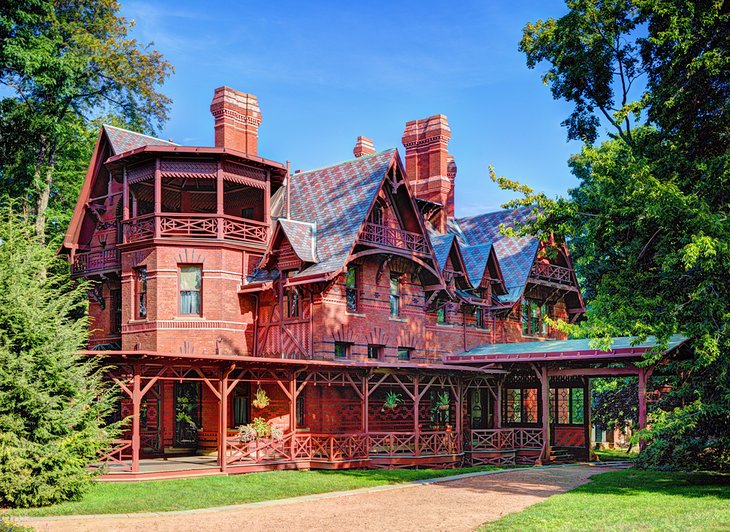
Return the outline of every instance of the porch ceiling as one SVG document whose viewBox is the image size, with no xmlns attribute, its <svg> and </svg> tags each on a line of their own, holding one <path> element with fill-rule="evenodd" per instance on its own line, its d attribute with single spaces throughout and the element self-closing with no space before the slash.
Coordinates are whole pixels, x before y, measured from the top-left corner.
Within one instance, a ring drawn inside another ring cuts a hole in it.
<svg viewBox="0 0 730 532">
<path fill-rule="evenodd" d="M 163 353 L 152 351 L 132 351 L 116 350 L 102 351 L 84 350 L 79 353 L 88 356 L 108 357 L 113 361 L 123 360 L 125 362 L 143 362 L 151 365 L 168 364 L 197 364 L 203 366 L 224 366 L 232 364 L 243 366 L 275 366 L 282 367 L 348 369 L 358 370 L 367 369 L 387 369 L 420 370 L 424 371 L 435 370 L 455 372 L 505 374 L 506 370 L 490 368 L 486 369 L 451 364 L 433 363 L 366 361 L 345 360 L 341 361 L 299 359 L 288 359 L 231 355 L 206 355 Z"/>
<path fill-rule="evenodd" d="M 611 349 L 607 351 L 593 348 L 589 339 L 539 341 L 520 343 L 486 344 L 472 349 L 461 354 L 446 356 L 444 360 L 445 364 L 493 363 L 555 361 L 604 361 L 642 358 L 642 355 L 658 345 L 655 337 L 649 337 L 643 342 L 638 342 L 638 337 L 615 337 Z M 688 338 L 682 335 L 672 335 L 669 340 L 665 353 L 670 352 L 686 342 Z"/>
</svg>

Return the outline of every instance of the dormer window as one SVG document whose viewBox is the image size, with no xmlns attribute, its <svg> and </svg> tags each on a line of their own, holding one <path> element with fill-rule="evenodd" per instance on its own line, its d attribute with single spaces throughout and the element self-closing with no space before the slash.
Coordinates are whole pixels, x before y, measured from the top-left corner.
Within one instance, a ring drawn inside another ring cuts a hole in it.
<svg viewBox="0 0 730 532">
<path fill-rule="evenodd" d="M 549 317 L 549 306 L 545 303 L 541 303 L 531 299 L 523 298 L 521 310 L 522 318 L 522 331 L 523 335 L 529 335 L 533 336 L 540 335 L 547 335 L 549 332 L 549 327 L 545 319 Z"/>
<path fill-rule="evenodd" d="M 370 222 L 377 225 L 384 225 L 384 206 L 381 201 L 377 201 L 374 205 L 370 217 Z"/>
<path fill-rule="evenodd" d="M 346 273 L 345 284 L 347 311 L 351 313 L 357 313 L 358 309 L 358 267 L 353 265 L 348 266 Z"/>
</svg>

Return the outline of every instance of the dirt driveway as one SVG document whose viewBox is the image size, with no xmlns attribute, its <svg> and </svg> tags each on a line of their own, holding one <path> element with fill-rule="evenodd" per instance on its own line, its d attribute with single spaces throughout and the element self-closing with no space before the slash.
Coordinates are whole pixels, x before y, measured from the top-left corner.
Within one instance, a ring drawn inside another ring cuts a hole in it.
<svg viewBox="0 0 730 532">
<path fill-rule="evenodd" d="M 287 532 L 321 530 L 326 531 L 413 531 L 434 530 L 469 531 L 483 523 L 496 519 L 588 482 L 590 476 L 610 469 L 583 465 L 547 468 L 522 469 L 437 483 L 400 485 L 353 493 L 324 494 L 312 497 L 260 503 L 230 508 L 156 514 L 101 516 L 90 518 L 35 519 L 24 523 L 40 531 L 195 531 L 208 530 L 218 532 L 249 530 L 261 531 L 282 530 Z"/>
</svg>

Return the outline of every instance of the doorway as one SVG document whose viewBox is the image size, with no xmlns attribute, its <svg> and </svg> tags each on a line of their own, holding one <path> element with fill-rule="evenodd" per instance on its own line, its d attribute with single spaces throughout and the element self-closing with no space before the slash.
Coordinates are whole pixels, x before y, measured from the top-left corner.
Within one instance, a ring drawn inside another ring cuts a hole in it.
<svg viewBox="0 0 730 532">
<path fill-rule="evenodd" d="M 486 389 L 476 388 L 469 389 L 468 400 L 468 408 L 470 423 L 470 428 L 473 430 L 493 428 L 493 416 L 492 403 L 490 400 L 489 393 Z"/>
<path fill-rule="evenodd" d="M 201 383 L 197 382 L 176 382 L 174 391 L 175 417 L 174 443 L 175 447 L 196 449 L 198 445 L 198 431 L 201 427 L 201 406 L 200 402 L 201 392 Z"/>
</svg>

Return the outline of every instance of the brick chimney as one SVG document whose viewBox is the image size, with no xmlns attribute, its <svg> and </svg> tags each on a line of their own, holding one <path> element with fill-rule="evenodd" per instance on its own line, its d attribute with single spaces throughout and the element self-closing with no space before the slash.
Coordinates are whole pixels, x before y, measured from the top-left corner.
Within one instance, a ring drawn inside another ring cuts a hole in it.
<svg viewBox="0 0 730 532">
<path fill-rule="evenodd" d="M 255 155 L 257 154 L 258 136 L 258 130 L 261 123 L 261 114 L 256 96 L 237 91 L 229 87 L 224 86 L 215 89 L 210 109 L 215 121 L 215 146 L 228 148 Z"/>
<path fill-rule="evenodd" d="M 371 155 L 377 152 L 376 151 L 372 139 L 362 136 L 358 136 L 353 152 L 354 156 L 358 158 L 367 155 Z"/>
<path fill-rule="evenodd" d="M 402 139 L 405 148 L 406 170 L 411 187 L 418 198 L 441 204 L 443 208 L 443 212 L 436 224 L 436 229 L 442 232 L 446 231 L 446 217 L 454 217 L 454 181 L 456 174 L 456 166 L 453 156 L 448 154 L 448 145 L 451 134 L 446 115 L 439 114 L 423 119 L 407 122 Z"/>
</svg>

